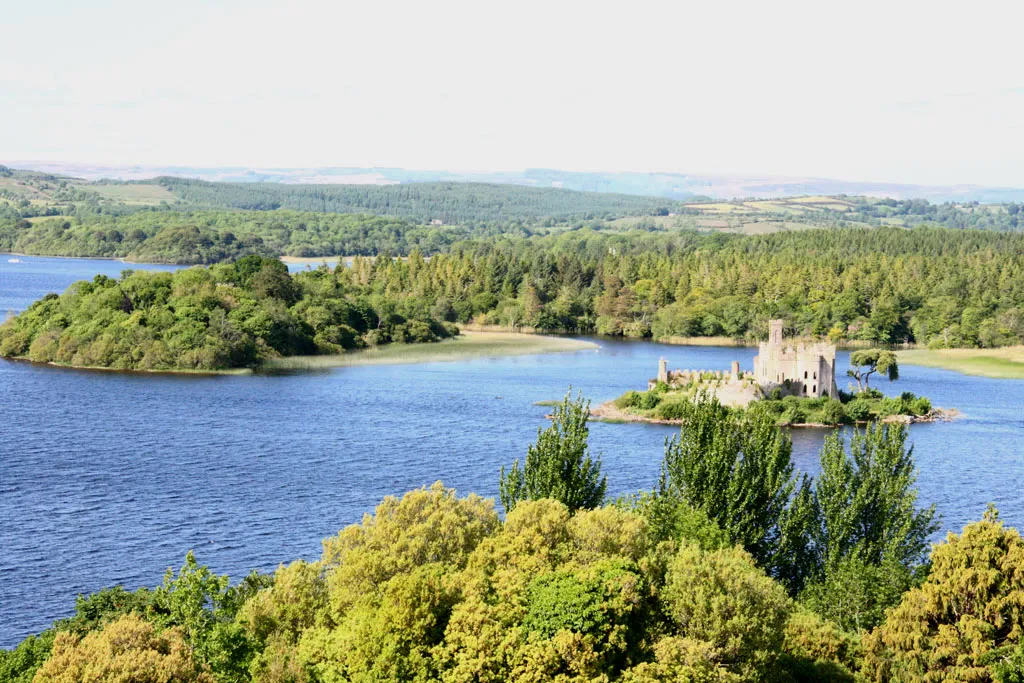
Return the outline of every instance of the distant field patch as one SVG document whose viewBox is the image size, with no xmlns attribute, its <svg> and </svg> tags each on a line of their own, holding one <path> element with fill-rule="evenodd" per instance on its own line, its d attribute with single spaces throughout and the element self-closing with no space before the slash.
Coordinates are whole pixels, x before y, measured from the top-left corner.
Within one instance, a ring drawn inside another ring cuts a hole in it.
<svg viewBox="0 0 1024 683">
<path fill-rule="evenodd" d="M 706 213 L 730 214 L 737 213 L 750 213 L 751 209 L 743 205 L 723 202 L 716 203 L 694 204 L 689 204 L 686 208 L 699 210 Z"/>
<path fill-rule="evenodd" d="M 738 231 L 746 235 L 760 235 L 783 231 L 801 230 L 816 229 L 822 227 L 812 224 L 791 222 L 785 221 L 764 221 L 745 223 L 739 227 Z"/>
<path fill-rule="evenodd" d="M 654 224 L 663 229 L 680 229 L 694 226 L 695 221 L 692 217 L 678 216 L 629 216 L 615 219 L 609 222 L 609 225 L 620 228 L 627 229 L 631 228 L 639 224 L 647 225 Z"/>
<path fill-rule="evenodd" d="M 850 207 L 850 203 L 843 200 L 832 197 L 824 196 L 808 196 L 806 197 L 797 197 L 786 200 L 791 203 L 822 204 L 831 204 Z"/>
<path fill-rule="evenodd" d="M 800 213 L 804 213 L 804 207 L 796 206 L 787 205 L 786 202 L 766 200 L 764 201 L 745 202 L 745 206 L 757 211 L 773 213 L 780 213 L 790 211 Z"/>
<path fill-rule="evenodd" d="M 154 184 L 116 184 L 110 185 L 106 184 L 85 185 L 83 188 L 96 193 L 104 197 L 129 204 L 145 205 L 152 204 L 159 204 L 162 200 L 172 204 L 177 198 L 168 190 L 162 186 Z"/>
</svg>

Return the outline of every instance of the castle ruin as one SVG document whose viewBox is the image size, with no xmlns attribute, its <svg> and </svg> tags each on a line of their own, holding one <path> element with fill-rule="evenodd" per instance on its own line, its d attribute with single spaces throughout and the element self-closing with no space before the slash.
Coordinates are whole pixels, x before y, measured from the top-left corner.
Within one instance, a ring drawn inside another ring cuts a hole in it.
<svg viewBox="0 0 1024 683">
<path fill-rule="evenodd" d="M 741 371 L 739 361 L 733 361 L 729 371 L 691 370 L 669 370 L 666 359 L 660 358 L 657 377 L 648 381 L 648 390 L 652 389 L 660 382 L 672 388 L 698 385 L 718 397 L 722 404 L 744 406 L 778 388 L 785 395 L 838 398 L 838 388 L 835 381 L 835 345 L 821 342 L 787 342 L 783 335 L 783 320 L 770 320 L 769 340 L 759 344 L 759 353 L 754 359 L 754 373 Z"/>
<path fill-rule="evenodd" d="M 787 343 L 783 338 L 783 320 L 770 320 L 769 325 L 770 331 L 768 341 L 759 343 L 759 354 L 754 359 L 754 372 L 756 380 L 765 393 L 777 387 L 782 388 L 784 394 L 800 396 L 838 398 L 838 388 L 835 381 L 835 346 L 828 343 L 816 342 Z"/>
</svg>

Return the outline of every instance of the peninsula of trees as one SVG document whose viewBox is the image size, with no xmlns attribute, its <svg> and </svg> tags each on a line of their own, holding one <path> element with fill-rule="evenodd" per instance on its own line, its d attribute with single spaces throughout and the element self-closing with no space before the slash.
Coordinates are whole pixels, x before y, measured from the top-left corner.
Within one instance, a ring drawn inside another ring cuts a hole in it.
<svg viewBox="0 0 1024 683">
<path fill-rule="evenodd" d="M 678 436 L 666 445 L 660 479 L 651 491 L 609 502 L 600 459 L 588 451 L 587 402 L 567 396 L 524 460 L 500 476 L 504 519 L 491 502 L 472 495 L 462 498 L 440 484 L 384 500 L 372 514 L 325 541 L 320 560 L 283 565 L 270 575 L 253 573 L 235 585 L 201 565 L 192 553 L 155 588 L 129 592 L 118 586 L 77 600 L 75 614 L 0 656 L 0 679 L 17 683 L 333 683 L 347 681 L 638 683 L 700 682 L 709 683 L 948 681 L 1010 683 L 1024 676 L 1024 541 L 1016 530 L 1004 526 L 995 510 L 929 549 L 936 512 L 917 506 L 913 460 L 902 425 L 877 426 L 854 434 L 847 444 L 839 434 L 829 437 L 821 453 L 821 474 L 814 479 L 794 473 L 789 437 L 762 415 L 731 413 L 713 401 L 691 403 Z"/>
<path fill-rule="evenodd" d="M 235 263 L 175 272 L 126 271 L 117 281 L 102 275 L 77 283 L 61 296 L 48 295 L 17 317 L 0 326 L 0 355 L 78 367 L 150 370 L 216 370 L 251 367 L 272 357 L 315 354 L 336 354 L 347 350 L 395 342 L 410 343 L 436 341 L 459 333 L 455 325 L 436 318 L 425 300 L 411 296 L 393 297 L 366 286 L 375 267 L 372 262 L 359 262 L 354 269 L 321 269 L 291 276 L 280 260 L 251 255 Z M 388 268 L 389 259 L 378 262 Z"/>
</svg>

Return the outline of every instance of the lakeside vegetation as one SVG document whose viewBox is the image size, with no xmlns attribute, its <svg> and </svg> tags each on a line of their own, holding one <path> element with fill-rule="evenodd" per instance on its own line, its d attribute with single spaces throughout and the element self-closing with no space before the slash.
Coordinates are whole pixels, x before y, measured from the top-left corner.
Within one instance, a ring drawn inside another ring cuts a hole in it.
<svg viewBox="0 0 1024 683">
<path fill-rule="evenodd" d="M 898 363 L 894 352 L 880 349 L 863 349 L 850 354 L 850 366 L 846 374 L 857 382 L 857 387 L 848 392 L 839 389 L 837 397 L 794 395 L 789 381 L 768 390 L 758 384 L 752 375 L 733 378 L 714 372 L 695 372 L 672 384 L 659 381 L 645 391 L 630 390 L 594 411 L 595 417 L 607 421 L 641 421 L 663 423 L 680 423 L 692 409 L 692 403 L 703 401 L 708 394 L 737 412 L 757 412 L 767 416 L 778 426 L 793 427 L 806 426 L 833 427 L 882 421 L 907 423 L 949 418 L 947 411 L 933 409 L 930 399 L 904 391 L 897 397 L 889 397 L 870 386 L 871 376 L 876 374 L 893 382 L 899 379 Z"/>
<path fill-rule="evenodd" d="M 51 293 L 0 327 L 0 354 L 4 356 L 62 365 L 132 370 L 218 370 L 253 367 L 270 358 L 315 354 L 338 354 L 344 351 L 387 344 L 432 342 L 458 334 L 455 325 L 434 318 L 423 300 L 408 296 L 397 298 L 373 292 L 358 280 L 361 270 L 323 268 L 291 276 L 279 260 L 252 255 L 231 264 L 169 272 L 125 271 L 120 280 L 101 276 L 74 284 L 61 296 Z"/>
<path fill-rule="evenodd" d="M 880 421 L 913 421 L 932 418 L 934 414 L 931 402 L 928 398 L 904 391 L 898 397 L 888 397 L 876 389 L 868 389 L 860 392 L 848 393 L 841 390 L 839 399 L 826 397 L 784 396 L 780 389 L 767 396 L 753 401 L 745 408 L 733 408 L 739 411 L 763 411 L 779 426 L 825 426 L 834 427 Z M 676 423 L 682 420 L 692 402 L 698 398 L 702 389 L 699 385 L 675 388 L 660 383 L 648 391 L 627 391 L 611 403 L 623 416 L 630 416 L 649 421 Z M 617 417 L 606 412 L 601 417 L 614 421 Z"/>
<path fill-rule="evenodd" d="M 61 298 L 51 295 L 0 328 L 0 354 L 51 362 L 119 368 L 206 369 L 246 367 L 275 356 L 327 354 L 394 341 L 431 341 L 451 334 L 455 324 L 645 337 L 702 336 L 754 340 L 766 337 L 766 319 L 784 318 L 788 335 L 828 336 L 833 341 L 884 344 L 912 341 L 935 347 L 997 347 L 1024 343 L 1024 234 L 892 228 L 838 230 L 822 233 L 793 232 L 754 237 L 707 236 L 694 233 L 604 233 L 586 229 L 533 238 L 485 238 L 455 242 L 445 251 L 428 257 L 415 248 L 408 258 L 354 258 L 349 266 L 321 268 L 289 276 L 283 267 L 253 253 L 237 263 L 261 264 L 257 290 L 250 291 L 248 278 L 230 263 L 172 274 L 134 273 L 121 281 L 104 280 L 75 288 Z M 181 307 L 167 301 L 180 281 Z M 139 309 L 157 305 L 159 315 L 147 317 Z"/>
<path fill-rule="evenodd" d="M 1018 608 L 1024 592 L 1024 539 L 991 509 L 981 519 L 929 549 L 928 538 L 937 528 L 934 508 L 918 505 L 913 457 L 902 425 L 883 425 L 856 432 L 847 443 L 839 434 L 828 437 L 820 455 L 821 473 L 812 479 L 794 472 L 789 437 L 763 414 L 731 412 L 710 399 L 692 403 L 676 438 L 665 445 L 661 477 L 650 490 L 609 502 L 600 457 L 589 453 L 588 402 L 569 394 L 556 408 L 556 421 L 539 432 L 524 461 L 499 477 L 507 514 L 502 519 L 491 500 L 457 494 L 439 483 L 382 501 L 373 514 L 325 540 L 321 559 L 281 565 L 273 574 L 252 574 L 235 584 L 201 565 L 193 552 L 155 588 L 129 591 L 117 586 L 77 600 L 74 615 L 9 651 L 0 650 L 0 679 L 17 683 L 113 683 L 335 683 L 343 681 L 532 681 L 653 683 L 675 681 L 713 683 L 971 680 L 980 683 L 1012 683 L 1024 675 L 1024 617 Z"/>
</svg>

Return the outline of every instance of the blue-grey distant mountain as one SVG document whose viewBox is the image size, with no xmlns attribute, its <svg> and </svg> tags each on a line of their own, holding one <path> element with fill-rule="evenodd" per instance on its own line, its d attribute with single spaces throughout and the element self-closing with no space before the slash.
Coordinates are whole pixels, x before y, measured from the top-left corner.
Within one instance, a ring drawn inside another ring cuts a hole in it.
<svg viewBox="0 0 1024 683">
<path fill-rule="evenodd" d="M 385 167 L 358 168 L 354 167 L 281 168 L 266 167 L 119 166 L 29 161 L 4 162 L 8 166 L 96 180 L 103 179 L 138 180 L 168 175 L 213 181 L 306 184 L 387 184 L 436 181 L 502 183 L 526 186 L 653 196 L 682 200 L 700 196 L 725 199 L 744 198 L 763 198 L 845 194 L 902 199 L 921 198 L 934 202 L 957 201 L 976 201 L 988 203 L 1024 201 L 1024 189 L 971 185 L 929 185 L 850 181 L 823 178 L 741 174 L 699 174 L 612 172 L 578 172 L 549 169 L 528 169 L 520 171 L 484 172 L 424 171 Z"/>
</svg>

